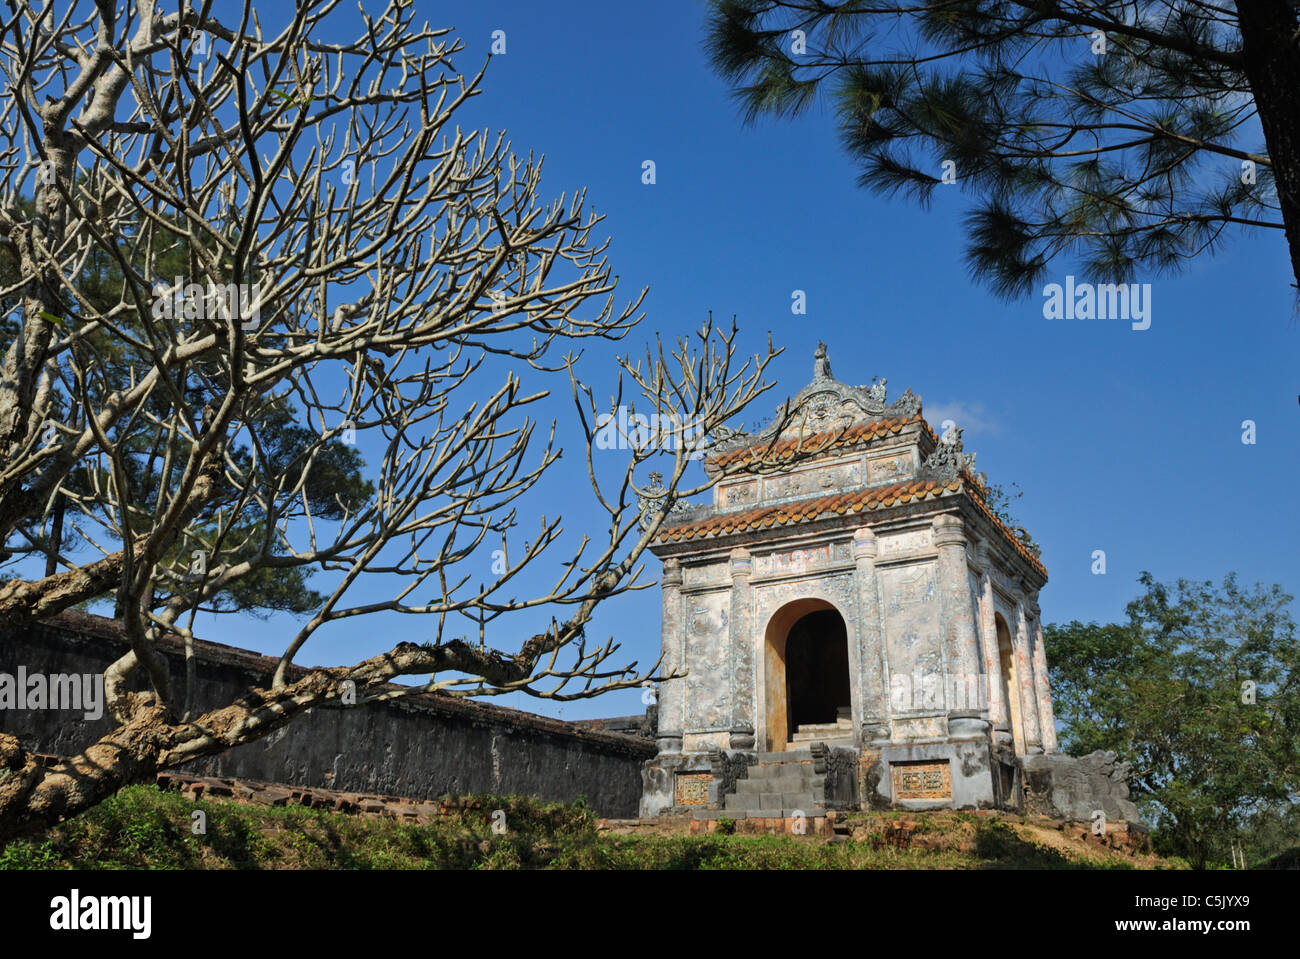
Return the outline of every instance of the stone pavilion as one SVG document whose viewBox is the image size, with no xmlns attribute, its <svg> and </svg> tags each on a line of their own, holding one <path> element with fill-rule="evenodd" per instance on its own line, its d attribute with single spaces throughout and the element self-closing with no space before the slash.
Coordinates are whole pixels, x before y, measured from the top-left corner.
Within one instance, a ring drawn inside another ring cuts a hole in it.
<svg viewBox="0 0 1300 959">
<path fill-rule="evenodd" d="M 713 477 L 737 468 L 713 489 L 713 502 L 672 513 L 652 548 L 662 561 L 662 674 L 685 674 L 662 683 L 658 695 L 658 756 L 645 764 L 641 815 L 688 813 L 701 817 L 818 814 L 829 808 L 1020 808 L 1024 759 L 1057 751 L 1038 596 L 1048 575 L 1026 533 L 1016 534 L 987 506 L 987 483 L 955 428 L 940 438 L 923 417 L 921 399 L 909 390 L 889 402 L 884 381 L 855 387 L 834 379 L 824 344 L 815 355 L 813 379 L 765 431 L 730 434 L 710 450 L 704 465 Z"/>
</svg>

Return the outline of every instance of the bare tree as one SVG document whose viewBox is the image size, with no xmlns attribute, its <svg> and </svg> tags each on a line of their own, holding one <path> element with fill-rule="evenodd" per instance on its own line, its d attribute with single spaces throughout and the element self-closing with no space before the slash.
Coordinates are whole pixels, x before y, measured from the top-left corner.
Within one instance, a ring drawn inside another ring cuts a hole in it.
<svg viewBox="0 0 1300 959">
<path fill-rule="evenodd" d="M 0 28 L 2 90 L 0 232 L 18 278 L 0 292 L 15 308 L 0 385 L 0 530 L 16 577 L 0 584 L 0 625 L 21 626 L 94 598 L 113 599 L 132 649 L 105 672 L 106 704 L 118 727 L 77 756 L 45 769 L 12 736 L 0 735 L 0 839 L 71 816 L 154 772 L 257 739 L 313 706 L 354 691 L 359 702 L 429 691 L 464 697 L 515 691 L 562 701 L 653 681 L 656 671 L 614 661 L 616 642 L 589 643 L 585 632 L 598 603 L 643 584 L 640 557 L 676 506 L 729 475 L 726 469 L 693 482 L 692 462 L 746 405 L 770 388 L 764 371 L 778 350 L 736 361 L 735 334 L 706 323 L 695 338 L 621 359 L 614 407 L 636 400 L 654 429 L 621 431 L 622 457 L 599 452 L 606 407 L 578 376 L 576 341 L 621 339 L 639 322 L 641 297 L 616 310 L 613 280 L 582 193 L 548 203 L 540 194 L 540 160 L 515 156 L 502 136 L 464 135 L 452 115 L 478 93 L 484 70 L 467 79 L 452 63 L 462 48 L 443 31 L 413 25 L 409 6 L 395 1 L 378 17 L 339 9 L 336 0 L 303 0 L 266 30 L 249 3 L 232 19 L 210 2 L 165 13 L 152 0 L 131 4 L 121 18 L 114 0 L 34 8 L 13 5 Z M 271 686 L 196 716 L 186 690 L 173 689 L 159 641 L 177 635 L 192 645 L 195 614 L 244 579 L 298 569 L 325 572 L 330 589 L 285 648 Z M 553 560 L 561 519 L 544 517 L 498 578 L 478 587 L 483 552 L 519 525 L 525 497 L 560 457 L 555 422 L 543 438 L 530 414 L 558 375 L 569 391 L 587 444 L 587 471 L 606 531 Z M 378 612 L 423 614 L 416 627 L 431 640 L 292 679 L 287 667 L 328 623 Z M 352 440 L 371 452 L 365 480 L 342 496 L 323 473 Z M 492 647 L 450 638 L 451 624 L 466 611 L 492 621 Z M 519 599 L 520 573 L 545 558 L 555 563 L 552 587 Z M 512 615 L 544 607 L 560 613 L 542 633 L 512 636 Z M 110 295 L 87 290 L 87 263 L 112 263 Z M 359 581 L 394 583 L 387 601 L 353 601 Z M 84 556 L 51 534 L 65 511 Z M 285 452 L 286 414 L 307 437 Z M 427 675 L 427 684 L 394 688 L 391 679 Z M 185 276 L 160 275 L 178 257 Z"/>
</svg>

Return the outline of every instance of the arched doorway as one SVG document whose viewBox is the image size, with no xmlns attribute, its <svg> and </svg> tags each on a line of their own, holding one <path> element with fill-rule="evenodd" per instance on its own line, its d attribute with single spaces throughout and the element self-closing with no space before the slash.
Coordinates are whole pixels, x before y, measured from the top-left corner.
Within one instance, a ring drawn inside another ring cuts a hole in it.
<svg viewBox="0 0 1300 959">
<path fill-rule="evenodd" d="M 1023 728 L 1021 724 L 1019 690 L 1015 656 L 1010 632 L 1006 622 L 1001 614 L 995 614 L 995 620 L 1000 668 L 1001 691 L 1009 720 L 1016 753 L 1023 753 Z"/>
<path fill-rule="evenodd" d="M 771 751 L 782 751 L 802 740 L 851 738 L 853 734 L 848 633 L 844 618 L 830 603 L 815 598 L 790 603 L 775 614 L 768 626 L 765 676 L 766 748 Z"/>
</svg>

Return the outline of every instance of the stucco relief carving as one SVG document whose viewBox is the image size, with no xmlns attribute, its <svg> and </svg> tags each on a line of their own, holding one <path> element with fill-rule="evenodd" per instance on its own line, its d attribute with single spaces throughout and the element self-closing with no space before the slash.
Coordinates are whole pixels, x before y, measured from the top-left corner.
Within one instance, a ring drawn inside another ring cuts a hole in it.
<svg viewBox="0 0 1300 959">
<path fill-rule="evenodd" d="M 912 455 L 905 451 L 886 456 L 879 457 L 868 460 L 868 483 L 872 484 L 884 482 L 896 481 L 910 476 L 913 471 Z"/>
<path fill-rule="evenodd" d="M 711 564 L 702 564 L 683 567 L 683 585 L 687 588 L 710 584 L 718 584 L 726 582 L 726 564 L 720 562 Z"/>
<path fill-rule="evenodd" d="M 942 677 L 944 661 L 935 563 L 929 562 L 879 570 L 879 575 L 885 606 L 886 651 L 891 673 L 891 709 L 896 712 L 939 705 L 917 702 L 914 687 L 931 688 Z M 906 680 L 907 690 L 896 689 L 899 680 Z M 900 699 L 900 692 L 907 693 Z"/>
<path fill-rule="evenodd" d="M 728 725 L 730 720 L 730 701 L 728 658 L 730 645 L 728 641 L 730 592 L 725 591 L 688 598 L 685 616 L 687 675 L 686 714 L 686 732 L 700 731 Z"/>
<path fill-rule="evenodd" d="M 792 496 L 828 493 L 860 485 L 860 464 L 854 462 L 769 477 L 765 480 L 763 495 L 765 499 L 778 499 Z"/>
<path fill-rule="evenodd" d="M 745 505 L 754 503 L 757 498 L 757 481 L 733 484 L 720 488 L 720 505 Z"/>
<path fill-rule="evenodd" d="M 856 618 L 854 574 L 850 573 L 754 586 L 755 608 L 757 612 L 754 622 L 756 630 L 763 630 L 777 609 L 789 602 L 805 598 L 823 598 L 830 602 L 839 610 L 851 627 Z"/>
<path fill-rule="evenodd" d="M 932 529 L 926 528 L 892 534 L 882 534 L 877 539 L 879 547 L 879 559 L 886 559 L 928 551 L 933 548 Z"/>
<path fill-rule="evenodd" d="M 754 572 L 759 575 L 767 575 L 777 573 L 787 573 L 798 574 L 810 569 L 838 562 L 848 562 L 851 558 L 851 543 L 844 541 L 840 542 L 827 543 L 758 555 L 754 560 Z"/>
<path fill-rule="evenodd" d="M 852 400 L 831 389 L 810 394 L 805 400 L 805 413 L 808 432 L 818 433 L 842 429 L 854 423 L 860 416 L 860 406 Z"/>
</svg>

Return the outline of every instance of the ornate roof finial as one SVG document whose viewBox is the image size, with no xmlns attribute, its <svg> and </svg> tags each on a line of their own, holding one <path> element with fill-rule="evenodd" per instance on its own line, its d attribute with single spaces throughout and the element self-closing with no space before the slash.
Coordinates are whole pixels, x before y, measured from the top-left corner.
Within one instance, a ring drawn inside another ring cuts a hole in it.
<svg viewBox="0 0 1300 959">
<path fill-rule="evenodd" d="M 819 342 L 814 355 L 814 380 L 827 379 L 833 378 L 831 372 L 828 357 L 826 344 L 823 342 Z"/>
<path fill-rule="evenodd" d="M 962 428 L 954 426 L 945 432 L 922 465 L 918 475 L 919 479 L 934 479 L 947 482 L 957 479 L 964 472 L 974 474 L 976 454 L 963 452 Z"/>
</svg>

